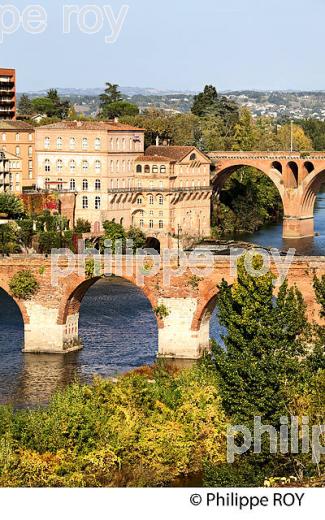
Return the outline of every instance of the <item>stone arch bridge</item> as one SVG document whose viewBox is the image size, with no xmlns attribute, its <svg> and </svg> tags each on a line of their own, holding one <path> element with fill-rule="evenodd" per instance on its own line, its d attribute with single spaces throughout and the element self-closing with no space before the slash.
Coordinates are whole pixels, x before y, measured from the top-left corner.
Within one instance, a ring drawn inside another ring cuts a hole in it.
<svg viewBox="0 0 325 520">
<path fill-rule="evenodd" d="M 79 256 L 73 272 L 62 272 L 68 268 L 67 260 L 55 256 L 55 261 L 62 271 L 57 286 L 53 286 L 51 270 L 51 259 L 38 255 L 27 256 L 13 255 L 9 257 L 0 259 L 0 287 L 10 294 L 9 284 L 13 275 L 21 270 L 30 269 L 38 281 L 39 289 L 32 299 L 25 301 L 15 299 L 23 317 L 25 337 L 24 352 L 65 353 L 80 348 L 78 329 L 79 311 L 82 300 L 87 291 L 99 278 L 87 279 L 84 274 L 84 262 L 81 267 Z M 158 352 L 161 357 L 196 359 L 209 347 L 209 320 L 215 305 L 218 291 L 217 286 L 224 278 L 230 283 L 234 283 L 234 275 L 230 267 L 229 256 L 214 257 L 209 275 L 193 278 L 193 267 L 200 271 L 202 264 L 193 265 L 182 273 L 177 271 L 177 262 L 172 262 L 167 266 L 171 274 L 169 286 L 164 284 L 164 267 L 158 268 L 156 274 L 144 277 L 144 283 L 141 289 L 151 303 L 153 309 L 163 305 L 168 309 L 168 316 L 157 319 L 159 338 Z M 288 279 L 290 285 L 296 284 L 304 296 L 308 309 L 309 319 L 318 321 L 319 317 L 319 309 L 313 289 L 313 279 L 315 275 L 320 276 L 325 275 L 325 257 L 296 257 L 289 268 Z M 131 272 L 124 259 L 121 265 L 112 267 L 112 272 L 139 286 L 137 273 L 143 266 L 143 259 L 140 266 L 135 260 Z M 277 272 L 274 265 L 270 268 Z"/>
<path fill-rule="evenodd" d="M 266 175 L 276 185 L 281 197 L 284 211 L 283 238 L 300 238 L 314 236 L 314 209 L 317 195 L 321 185 L 325 180 L 325 152 L 210 152 L 209 156 L 215 165 L 215 171 L 212 180 L 215 191 L 219 191 L 225 182 L 233 172 L 242 167 L 254 167 Z"/>
</svg>

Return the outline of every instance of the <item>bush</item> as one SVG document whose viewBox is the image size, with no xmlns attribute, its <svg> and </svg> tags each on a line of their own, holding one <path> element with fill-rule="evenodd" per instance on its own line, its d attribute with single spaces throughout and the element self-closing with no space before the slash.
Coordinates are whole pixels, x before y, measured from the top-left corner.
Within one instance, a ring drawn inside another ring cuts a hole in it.
<svg viewBox="0 0 325 520">
<path fill-rule="evenodd" d="M 52 249 L 57 249 L 61 247 L 61 239 L 59 233 L 54 231 L 47 231 L 49 232 L 44 231 L 44 232 L 39 233 L 39 251 L 42 253 L 46 254 L 50 254 Z"/>
<path fill-rule="evenodd" d="M 31 298 L 37 291 L 39 287 L 38 283 L 32 272 L 28 270 L 23 270 L 25 271 L 20 271 L 15 274 L 10 281 L 9 285 L 12 295 L 17 298 L 26 300 Z"/>
<path fill-rule="evenodd" d="M 76 234 L 90 233 L 91 231 L 91 225 L 89 221 L 87 220 L 81 219 L 77 219 L 77 221 L 74 230 Z"/>
</svg>

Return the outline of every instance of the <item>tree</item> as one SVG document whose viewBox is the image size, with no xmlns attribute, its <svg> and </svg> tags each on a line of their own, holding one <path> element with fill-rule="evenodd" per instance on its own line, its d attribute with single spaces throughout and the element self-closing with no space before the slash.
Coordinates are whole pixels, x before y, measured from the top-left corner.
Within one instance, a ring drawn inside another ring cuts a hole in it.
<svg viewBox="0 0 325 520">
<path fill-rule="evenodd" d="M 273 275 L 269 272 L 263 276 L 255 277 L 245 271 L 244 257 L 238 261 L 238 279 L 232 287 L 225 280 L 221 284 L 217 305 L 219 309 L 219 322 L 227 331 L 223 338 L 224 348 L 216 343 L 213 348 L 214 361 L 218 376 L 223 403 L 226 412 L 232 415 L 239 424 L 251 424 L 255 416 L 261 416 L 269 424 L 277 426 L 281 415 L 286 415 L 286 402 L 287 388 L 295 385 L 304 378 L 306 347 L 301 338 L 307 328 L 306 307 L 301 294 L 295 287 L 289 289 L 286 281 L 281 287 L 275 302 L 273 294 Z M 259 269 L 264 261 L 260 256 L 255 255 L 252 260 L 253 269 Z"/>
<path fill-rule="evenodd" d="M 33 106 L 32 102 L 29 97 L 26 94 L 22 94 L 22 95 L 20 98 L 18 105 L 18 110 L 20 114 L 29 115 L 31 115 L 33 112 Z"/>
<path fill-rule="evenodd" d="M 302 127 L 294 123 L 293 128 L 293 149 L 297 151 L 307 151 L 313 149 L 312 141 L 305 133 Z M 282 150 L 291 150 L 291 124 L 286 124 L 279 129 L 277 136 L 278 148 Z"/>
<path fill-rule="evenodd" d="M 78 218 L 74 230 L 76 234 L 90 233 L 91 231 L 91 223 L 87 220 L 82 219 Z"/>
<path fill-rule="evenodd" d="M 102 250 L 107 247 L 105 243 L 106 239 L 111 241 L 111 248 L 113 253 L 117 252 L 116 251 L 117 241 L 121 241 L 122 248 L 126 247 L 125 246 L 126 233 L 122 225 L 118 224 L 113 221 L 105 221 L 103 225 L 105 232 L 105 236 L 101 238 L 100 243 L 100 249 Z"/>
<path fill-rule="evenodd" d="M 24 206 L 23 202 L 20 198 L 13 194 L 7 193 L 0 193 L 0 213 L 8 216 L 8 218 L 16 218 L 24 214 Z"/>
<path fill-rule="evenodd" d="M 124 101 L 117 101 L 109 104 L 102 108 L 101 114 L 101 118 L 106 119 L 113 119 L 118 117 L 127 116 L 134 116 L 139 114 L 139 108 L 135 105 L 123 100 Z"/>
<path fill-rule="evenodd" d="M 142 249 L 145 247 L 146 241 L 146 236 L 142 231 L 141 229 L 135 227 L 131 227 L 128 231 L 126 235 L 126 238 L 133 241 L 133 248 L 134 254 L 138 249 Z"/>
<path fill-rule="evenodd" d="M 219 97 L 215 87 L 211 85 L 206 85 L 204 91 L 195 96 L 194 99 L 192 109 L 192 113 L 200 117 L 221 117 L 224 123 L 233 126 L 238 119 L 239 113 L 239 108 L 237 104 L 224 96 Z"/>
<path fill-rule="evenodd" d="M 250 151 L 254 149 L 256 141 L 257 135 L 251 112 L 245 107 L 240 110 L 240 114 L 239 119 L 234 128 L 234 142 L 233 149 L 240 151 Z"/>
<path fill-rule="evenodd" d="M 70 108 L 70 104 L 68 100 L 64 101 L 60 98 L 56 89 L 50 89 L 48 92 L 46 97 L 36 98 L 32 100 L 33 111 L 38 113 L 45 114 L 49 118 L 53 118 L 64 119 L 68 117 Z"/>
<path fill-rule="evenodd" d="M 119 87 L 117 84 L 113 84 L 108 82 L 107 81 L 106 86 L 104 93 L 100 95 L 100 108 L 102 109 L 106 107 L 108 105 L 123 100 L 123 98 L 120 91 L 119 92 Z"/>
</svg>

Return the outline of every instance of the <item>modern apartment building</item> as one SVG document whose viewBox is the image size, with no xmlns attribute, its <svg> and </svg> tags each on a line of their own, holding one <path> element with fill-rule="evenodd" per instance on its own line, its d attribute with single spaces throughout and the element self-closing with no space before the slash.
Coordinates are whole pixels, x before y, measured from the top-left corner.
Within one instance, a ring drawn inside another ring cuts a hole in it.
<svg viewBox="0 0 325 520">
<path fill-rule="evenodd" d="M 36 186 L 35 171 L 35 151 L 34 147 L 35 139 L 35 134 L 34 127 L 27 123 L 20 121 L 12 121 L 0 120 L 0 151 L 3 150 L 12 154 L 18 158 L 21 162 L 21 177 L 15 186 L 19 189 L 16 191 L 22 191 L 23 188 L 32 188 Z"/>
<path fill-rule="evenodd" d="M 16 120 L 16 73 L 14 69 L 8 69 L 0 68 L 0 119 L 9 120 Z"/>
<path fill-rule="evenodd" d="M 8 152 L 0 150 L 0 192 L 14 192 L 19 193 L 21 189 L 22 161 L 21 162 L 20 158 Z"/>
</svg>

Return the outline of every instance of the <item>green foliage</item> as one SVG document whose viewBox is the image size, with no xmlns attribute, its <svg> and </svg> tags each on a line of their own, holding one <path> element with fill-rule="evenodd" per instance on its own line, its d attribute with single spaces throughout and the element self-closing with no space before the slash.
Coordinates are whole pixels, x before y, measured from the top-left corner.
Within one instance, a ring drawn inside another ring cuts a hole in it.
<svg viewBox="0 0 325 520">
<path fill-rule="evenodd" d="M 33 105 L 30 99 L 27 94 L 22 94 L 22 95 L 19 100 L 18 106 L 18 110 L 20 114 L 27 115 L 31 115 L 33 112 Z"/>
<path fill-rule="evenodd" d="M 126 232 L 122 225 L 117 223 L 113 221 L 106 221 L 102 224 L 105 231 L 105 236 L 100 239 L 100 247 L 102 251 L 105 246 L 104 244 L 105 240 L 111 240 L 112 246 L 111 244 L 112 252 L 115 253 L 118 240 L 121 244 L 123 250 L 125 246 Z"/>
<path fill-rule="evenodd" d="M 141 229 L 135 227 L 131 227 L 127 232 L 126 234 L 126 238 L 133 241 L 133 251 L 135 254 L 138 249 L 142 249 L 145 247 L 147 238 L 145 234 L 143 233 Z"/>
<path fill-rule="evenodd" d="M 164 304 L 160 304 L 154 308 L 154 311 L 157 317 L 163 320 L 165 318 L 169 316 L 170 315 L 170 311 L 169 310 Z"/>
<path fill-rule="evenodd" d="M 85 263 L 85 275 L 87 279 L 91 279 L 94 278 L 95 274 L 95 263 L 94 259 L 90 258 L 88 258 Z"/>
<path fill-rule="evenodd" d="M 19 237 L 22 243 L 25 247 L 31 247 L 34 234 L 35 234 L 33 228 L 33 220 L 31 219 L 27 219 L 25 220 L 20 220 L 18 224 L 19 226 Z"/>
<path fill-rule="evenodd" d="M 51 118 L 64 119 L 69 115 L 70 105 L 69 101 L 64 101 L 60 98 L 56 89 L 51 89 L 47 92 L 47 96 L 42 98 L 36 98 L 32 100 L 32 108 L 34 113 L 46 114 L 47 118 Z"/>
<path fill-rule="evenodd" d="M 58 249 L 60 248 L 62 244 L 60 235 L 55 231 L 43 231 L 38 234 L 39 249 L 40 253 L 45 254 L 50 254 L 53 248 L 54 249 Z"/>
<path fill-rule="evenodd" d="M 226 412 L 231 413 L 239 425 L 252 421 L 254 416 L 260 415 L 270 424 L 276 424 L 280 416 L 286 414 L 286 401 L 284 389 L 289 386 L 294 386 L 304 379 L 306 365 L 303 359 L 308 354 L 302 338 L 307 329 L 306 307 L 301 294 L 296 288 L 289 288 L 285 282 L 280 288 L 276 301 L 273 296 L 273 275 L 269 272 L 262 276 L 254 277 L 246 272 L 243 257 L 238 262 L 238 280 L 231 287 L 226 281 L 222 282 L 218 299 L 219 317 L 220 324 L 227 329 L 227 333 L 223 338 L 225 347 L 215 344 L 213 348 L 215 366 L 220 379 L 220 387 Z M 252 259 L 253 269 L 259 269 L 263 261 L 261 257 L 255 255 Z"/>
<path fill-rule="evenodd" d="M 219 97 L 215 87 L 211 85 L 206 85 L 204 91 L 195 96 L 194 99 L 192 109 L 192 113 L 200 117 L 220 117 L 225 123 L 230 121 L 233 125 L 238 119 L 238 114 L 239 112 L 238 105 L 234 102 L 223 96 Z"/>
<path fill-rule="evenodd" d="M 117 117 L 126 116 L 134 116 L 139 114 L 139 110 L 137 106 L 124 100 L 116 84 L 106 83 L 106 88 L 104 93 L 100 97 L 100 110 L 101 108 L 100 117 L 103 119 L 113 119 Z"/>
<path fill-rule="evenodd" d="M 203 366 L 172 375 L 159 365 L 152 370 L 147 370 L 143 375 L 135 373 L 120 378 L 117 383 L 96 379 L 92 386 L 73 385 L 54 397 L 48 407 L 37 410 L 13 412 L 10 408 L 0 406 L 0 487 L 93 487 L 128 486 L 132 487 L 159 486 L 173 482 L 178 477 L 202 471 L 204 461 L 216 463 L 225 461 L 225 435 L 226 421 L 222 409 L 214 375 Z"/>
<path fill-rule="evenodd" d="M 16 273 L 11 279 L 9 283 L 10 290 L 13 296 L 19 299 L 28 300 L 38 291 L 39 285 L 33 273 L 29 270 L 23 270 Z"/>
<path fill-rule="evenodd" d="M 24 205 L 21 199 L 15 195 L 10 193 L 0 193 L 0 214 L 8 215 L 8 218 L 16 218 L 22 216 L 24 213 Z"/>
<path fill-rule="evenodd" d="M 321 316 L 325 318 L 325 275 L 323 275 L 320 279 L 316 277 L 314 279 L 314 286 L 318 303 L 321 305 Z"/>
<path fill-rule="evenodd" d="M 86 220 L 79 218 L 76 223 L 74 230 L 76 234 L 90 233 L 91 231 L 91 223 L 87 220 Z"/>
<path fill-rule="evenodd" d="M 10 222 L 7 224 L 0 224 L 0 253 L 2 254 L 21 253 L 20 236 L 19 229 L 15 223 Z"/>
<path fill-rule="evenodd" d="M 197 289 L 199 287 L 199 283 L 203 280 L 203 278 L 196 276 L 198 275 L 192 275 L 187 283 L 187 285 L 194 289 Z"/>
</svg>

